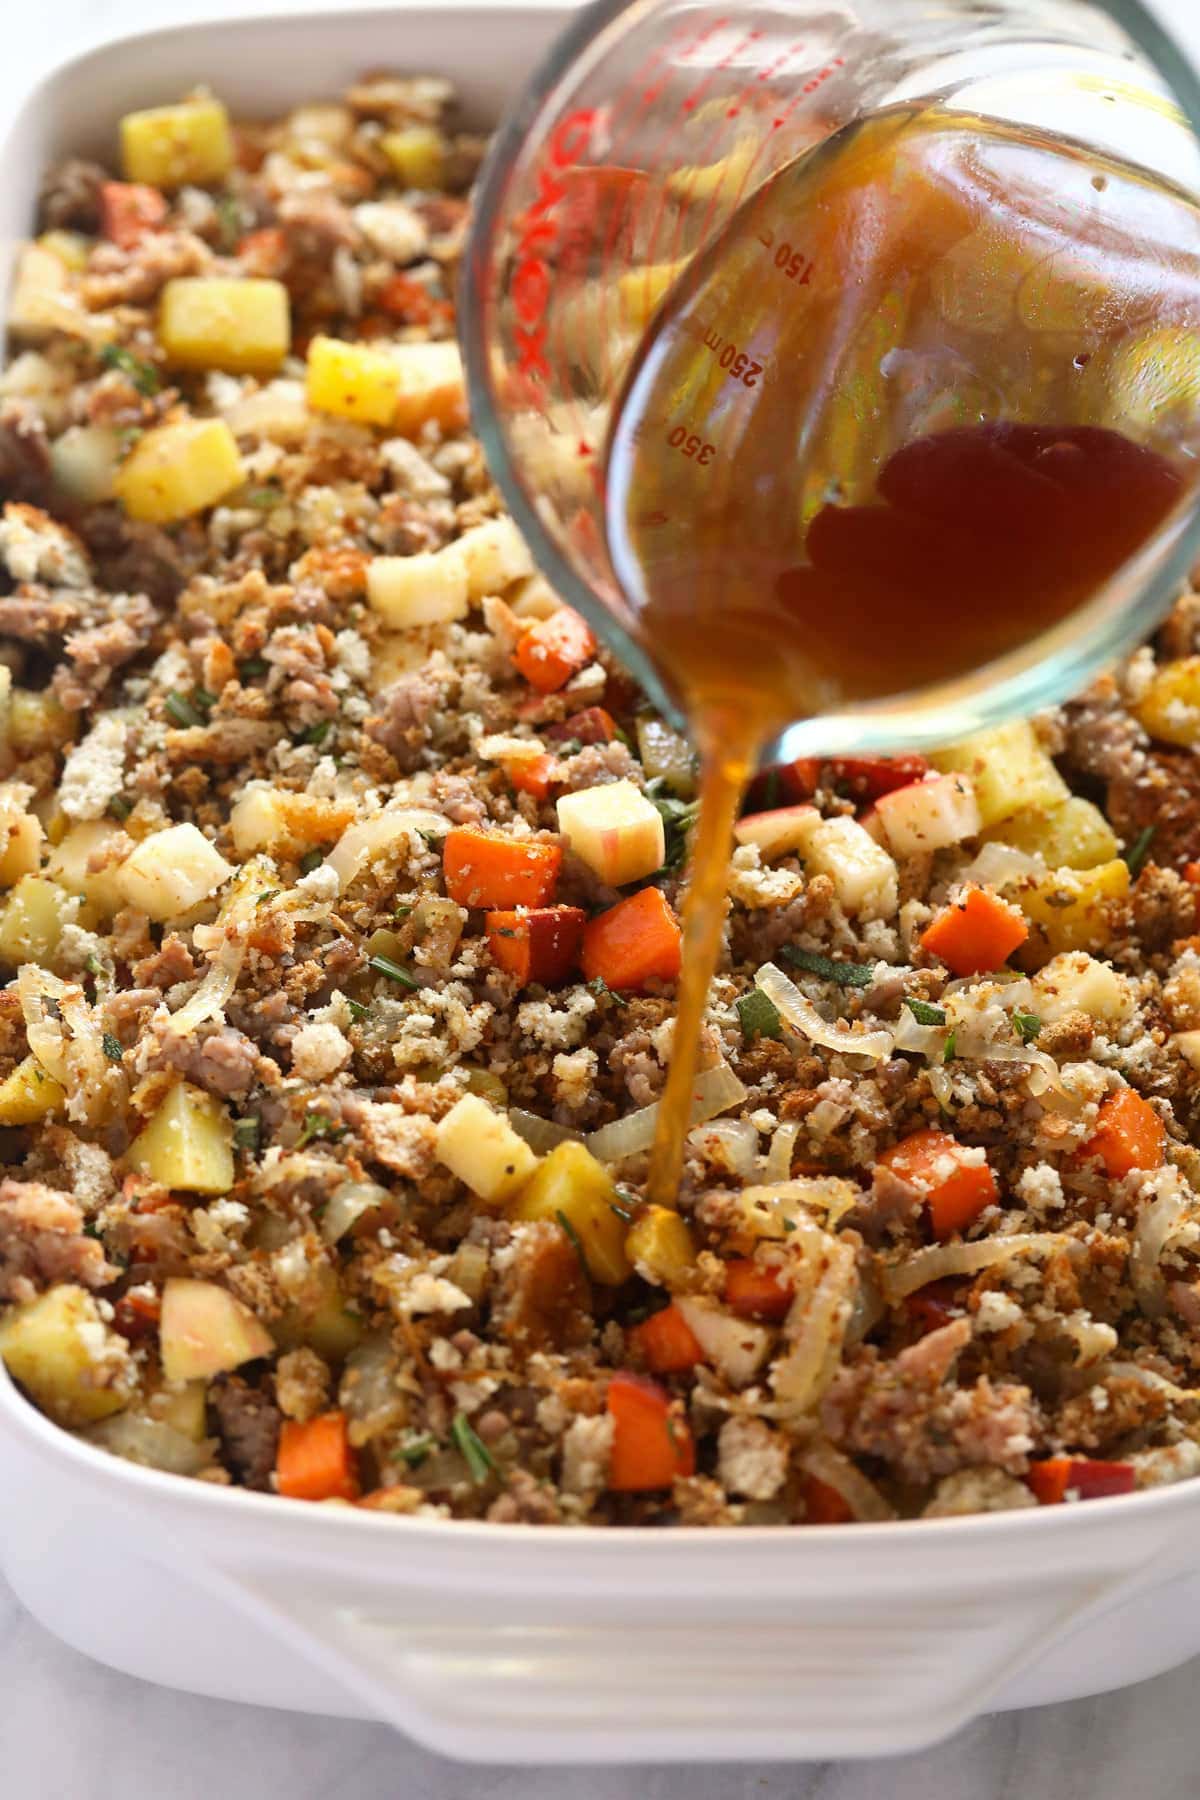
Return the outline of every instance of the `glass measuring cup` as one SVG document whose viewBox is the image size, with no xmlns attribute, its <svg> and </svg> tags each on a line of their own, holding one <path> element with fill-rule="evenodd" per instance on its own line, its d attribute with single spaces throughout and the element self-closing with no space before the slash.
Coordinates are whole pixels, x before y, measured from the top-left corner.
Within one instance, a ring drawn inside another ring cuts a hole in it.
<svg viewBox="0 0 1200 1800">
<path fill-rule="evenodd" d="M 1136 0 L 984 0 L 950 7 L 944 0 L 809 0 L 729 7 L 672 0 L 600 1 L 571 26 L 513 111 L 483 171 L 465 269 L 464 339 L 477 428 L 508 503 L 550 579 L 597 627 L 674 719 L 679 699 L 650 655 L 635 581 L 614 567 L 608 531 L 606 457 L 615 411 L 658 305 L 746 201 L 789 164 L 848 124 L 915 100 L 1067 138 L 1099 155 L 1137 166 L 1193 195 L 1200 193 L 1200 85 L 1192 68 Z M 1059 697 L 1152 626 L 1196 552 L 1200 529 L 1191 495 L 1093 598 L 1063 621 L 968 676 L 797 720 L 766 751 L 771 759 L 885 749 L 949 738 Z M 1159 346 L 1156 367 L 1136 381 L 1118 426 L 1134 440 L 1200 458 L 1200 390 Z M 803 282 L 807 260 L 794 228 L 772 235 L 775 277 Z M 738 320 L 718 336 L 733 381 L 754 369 L 738 369 Z M 685 419 L 675 427 L 684 456 L 692 439 Z"/>
</svg>

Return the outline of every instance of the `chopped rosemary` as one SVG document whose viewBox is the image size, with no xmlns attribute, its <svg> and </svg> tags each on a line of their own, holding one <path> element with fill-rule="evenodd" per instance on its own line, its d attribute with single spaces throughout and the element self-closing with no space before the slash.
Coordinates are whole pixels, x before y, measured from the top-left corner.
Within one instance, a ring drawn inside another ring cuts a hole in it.
<svg viewBox="0 0 1200 1800">
<path fill-rule="evenodd" d="M 280 894 L 282 890 L 278 888 L 269 888 L 258 893 L 255 898 L 256 905 L 261 905 L 275 898 Z"/>
<path fill-rule="evenodd" d="M 201 686 L 197 686 L 192 691 L 191 700 L 196 707 L 206 713 L 216 704 L 218 696 Z"/>
<path fill-rule="evenodd" d="M 943 1009 L 919 998 L 905 996 L 903 1003 L 911 1012 L 915 1020 L 920 1024 L 933 1026 L 947 1024 L 947 1015 Z"/>
<path fill-rule="evenodd" d="M 159 373 L 154 365 L 119 344 L 105 344 L 100 351 L 100 361 L 105 368 L 118 370 L 128 378 L 132 386 L 143 396 L 155 395 L 160 389 Z"/>
<path fill-rule="evenodd" d="M 660 873 L 673 873 L 682 868 L 686 859 L 689 835 L 699 813 L 699 801 L 684 802 L 664 791 L 663 778 L 657 777 L 646 784 L 645 794 L 659 812 L 664 824 L 665 845 L 663 861 Z"/>
<path fill-rule="evenodd" d="M 617 1006 L 624 1006 L 628 1004 L 628 997 L 610 988 L 603 977 L 598 976 L 585 983 L 587 990 L 599 999 L 608 998 Z"/>
<path fill-rule="evenodd" d="M 1042 1028 L 1042 1021 L 1038 1015 L 1014 1009 L 1011 1019 L 1014 1028 L 1023 1044 L 1028 1044 L 1037 1038 Z"/>
<path fill-rule="evenodd" d="M 164 703 L 164 709 L 173 721 L 182 728 L 190 728 L 202 726 L 205 722 L 201 714 L 186 696 L 174 690 L 167 694 Z"/>
<path fill-rule="evenodd" d="M 1140 873 L 1148 858 L 1149 851 L 1158 827 L 1152 823 L 1143 828 L 1123 854 L 1123 858 L 1129 870 L 1131 877 L 1135 877 Z"/>
<path fill-rule="evenodd" d="M 267 485 L 250 490 L 245 497 L 245 503 L 248 507 L 265 510 L 272 508 L 281 502 L 284 498 L 282 489 L 272 485 Z"/>
<path fill-rule="evenodd" d="M 610 1201 L 609 1206 L 611 1211 L 626 1224 L 630 1224 L 634 1221 L 636 1214 L 633 1208 L 618 1201 Z"/>
<path fill-rule="evenodd" d="M 255 1151 L 259 1146 L 261 1127 L 261 1119 L 256 1115 L 249 1115 L 235 1120 L 233 1127 L 233 1140 L 235 1147 L 248 1151 Z"/>
<path fill-rule="evenodd" d="M 957 1031 L 953 1029 L 947 1036 L 943 1049 L 942 1059 L 944 1064 L 951 1062 L 956 1057 Z"/>
<path fill-rule="evenodd" d="M 737 998 L 735 1005 L 744 1040 L 749 1041 L 755 1037 L 777 1040 L 782 1039 L 782 1023 L 779 1011 L 769 996 L 760 989 L 756 988 Z"/>
<path fill-rule="evenodd" d="M 296 742 L 301 745 L 322 746 L 330 735 L 333 725 L 331 720 L 323 720 L 307 728 L 297 736 Z"/>
<path fill-rule="evenodd" d="M 103 975 L 103 966 L 95 953 L 89 952 L 84 960 L 84 966 L 86 971 L 98 979 Z"/>
<path fill-rule="evenodd" d="M 268 675 L 271 666 L 265 659 L 259 656 L 253 656 L 243 660 L 238 666 L 239 678 L 244 682 L 247 677 L 252 678 Z"/>
<path fill-rule="evenodd" d="M 860 964 L 846 961 L 836 961 L 819 953 L 808 951 L 793 945 L 783 945 L 777 953 L 782 960 L 805 971 L 843 987 L 867 987 L 874 977 L 874 965 Z"/>
<path fill-rule="evenodd" d="M 401 1461 L 411 1468 L 417 1468 L 437 1447 L 437 1439 L 430 1433 L 424 1433 L 412 1438 L 406 1443 L 398 1447 L 392 1454 L 392 1460 Z"/>
<path fill-rule="evenodd" d="M 329 1115 L 313 1111 L 306 1116 L 297 1146 L 301 1148 L 316 1139 L 335 1142 L 346 1136 L 347 1126 L 333 1120 Z"/>
<path fill-rule="evenodd" d="M 353 1021 L 358 1022 L 368 1017 L 371 1011 L 369 1005 L 347 997 L 346 1004 Z"/>
<path fill-rule="evenodd" d="M 556 1210 L 555 1217 L 573 1249 L 585 1276 L 588 1274 L 588 1267 L 582 1242 L 576 1229 L 561 1208 Z"/>
<path fill-rule="evenodd" d="M 412 991 L 419 990 L 419 984 L 411 974 L 389 957 L 376 954 L 367 958 L 367 966 L 375 972 Z"/>
<path fill-rule="evenodd" d="M 457 1412 L 451 1424 L 451 1434 L 467 1465 L 472 1481 L 477 1485 L 484 1485 L 495 1468 L 495 1463 L 491 1454 L 477 1434 L 464 1413 Z"/>
<path fill-rule="evenodd" d="M 304 853 L 299 860 L 299 868 L 303 874 L 308 874 L 320 866 L 324 859 L 324 853 L 319 849 L 314 848 Z"/>
<path fill-rule="evenodd" d="M 108 813 L 119 822 L 123 822 L 129 815 L 132 810 L 132 805 L 124 796 L 118 795 L 109 800 L 107 809 Z"/>
<path fill-rule="evenodd" d="M 106 1057 L 115 1063 L 121 1063 L 123 1059 L 123 1048 L 119 1040 L 114 1034 L 106 1032 L 102 1036 L 102 1044 Z"/>
</svg>

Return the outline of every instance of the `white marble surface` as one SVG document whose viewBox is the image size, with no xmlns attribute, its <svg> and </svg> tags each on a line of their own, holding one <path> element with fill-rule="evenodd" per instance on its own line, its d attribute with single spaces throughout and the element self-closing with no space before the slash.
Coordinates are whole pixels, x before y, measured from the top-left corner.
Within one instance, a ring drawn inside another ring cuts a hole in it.
<svg viewBox="0 0 1200 1800">
<path fill-rule="evenodd" d="M 1126 1800 L 1177 1800 L 1200 1795 L 1200 1663 L 1114 1696 L 981 1721 L 932 1752 L 867 1765 L 743 1766 L 714 1770 L 633 1767 L 587 1773 L 457 1766 L 425 1753 L 379 1726 L 298 1717 L 180 1695 L 105 1670 L 60 1645 L 25 1615 L 0 1579 L 0 1794 L 52 1800 L 276 1800 L 556 1800 L 570 1791 L 575 1800 L 884 1800 Z M 6 50 L 0 84 L 6 95 L 55 48 L 177 18 L 183 9 L 170 0 L 0 0 Z M 1158 11 L 1200 48 L 1200 0 L 1157 0 Z M 186 0 L 186 15 L 247 11 L 254 0 Z M 262 10 L 285 10 L 281 0 Z"/>
</svg>

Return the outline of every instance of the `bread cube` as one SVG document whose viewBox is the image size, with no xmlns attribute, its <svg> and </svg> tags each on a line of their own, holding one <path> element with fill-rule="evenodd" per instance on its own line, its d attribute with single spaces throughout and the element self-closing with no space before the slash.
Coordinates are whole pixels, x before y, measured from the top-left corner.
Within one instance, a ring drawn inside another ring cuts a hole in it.
<svg viewBox="0 0 1200 1800">
<path fill-rule="evenodd" d="M 843 816 L 817 820 L 809 826 L 802 853 L 809 872 L 830 876 L 838 902 L 847 914 L 865 920 L 890 918 L 898 907 L 898 870 L 892 857 L 853 817 Z"/>
<path fill-rule="evenodd" d="M 306 396 L 310 409 L 367 424 L 391 425 L 394 421 L 402 376 L 392 352 L 364 344 L 353 344 L 318 334 L 311 342 L 307 353 Z"/>
<path fill-rule="evenodd" d="M 125 902 L 163 922 L 187 912 L 216 892 L 235 871 L 194 824 L 173 825 L 142 840 L 120 866 L 117 881 Z"/>
<path fill-rule="evenodd" d="M 560 796 L 557 802 L 558 826 L 570 847 L 604 883 L 616 887 L 643 879 L 662 867 L 665 853 L 665 834 L 662 816 L 650 801 L 628 779 Z"/>
<path fill-rule="evenodd" d="M 446 143 L 441 133 L 430 125 L 414 124 L 383 133 L 378 146 L 387 158 L 396 179 L 403 187 L 421 190 L 438 190 L 442 185 L 445 171 Z"/>
<path fill-rule="evenodd" d="M 268 375 L 274 372 L 287 354 L 291 339 L 288 289 L 281 282 L 269 279 L 186 277 L 170 280 L 162 290 L 157 333 L 170 362 L 182 368 Z"/>
<path fill-rule="evenodd" d="M 297 860 L 312 847 L 335 842 L 356 816 L 353 804 L 261 785 L 249 788 L 231 810 L 229 825 L 237 853 L 244 857 L 261 851 L 278 858 Z"/>
<path fill-rule="evenodd" d="M 0 1126 L 21 1126 L 36 1122 L 58 1111 L 65 1104 L 66 1094 L 61 1085 L 45 1071 L 32 1055 L 27 1055 L 0 1084 Z"/>
<path fill-rule="evenodd" d="M 895 789 L 878 797 L 875 812 L 884 829 L 888 846 L 896 856 L 928 854 L 978 835 L 980 820 L 973 782 L 968 775 L 956 773 L 939 775 Z"/>
<path fill-rule="evenodd" d="M 1007 897 L 1014 900 L 1031 924 L 1030 936 L 1015 958 L 1025 969 L 1039 969 L 1062 951 L 1101 949 L 1110 937 L 1109 906 L 1129 894 L 1130 874 L 1125 861 L 1115 859 L 1085 871 L 1061 868 L 1035 880 L 1014 884 L 1006 888 Z"/>
<path fill-rule="evenodd" d="M 436 552 L 421 552 L 408 556 L 380 556 L 373 558 L 367 569 L 367 597 L 369 606 L 393 629 L 402 630 L 452 622 L 466 617 L 470 609 L 470 587 L 466 561 L 457 541 Z"/>
<path fill-rule="evenodd" d="M 248 1361 L 274 1354 L 275 1342 L 261 1321 L 228 1290 L 212 1282 L 174 1277 L 164 1285 L 160 1325 L 160 1352 L 165 1378 L 173 1383 L 204 1380 L 235 1368 Z"/>
<path fill-rule="evenodd" d="M 1200 746 L 1200 654 L 1171 661 L 1160 666 L 1150 684 L 1132 709 L 1150 736 L 1162 742 L 1193 748 Z"/>
<path fill-rule="evenodd" d="M 126 1407 L 132 1396 L 134 1372 L 124 1340 L 103 1322 L 95 1298 L 80 1286 L 65 1284 L 54 1287 L 33 1301 L 9 1312 L 0 1323 L 0 1359 L 41 1410 L 65 1428 L 74 1428 L 99 1420 Z"/>
<path fill-rule="evenodd" d="M 945 772 L 961 771 L 972 777 L 982 830 L 1025 809 L 1054 806 L 1069 798 L 1069 789 L 1040 743 L 1030 722 L 1021 720 L 984 731 L 931 754 L 930 759 L 936 768 Z"/>
<path fill-rule="evenodd" d="M 25 874 L 17 881 L 0 911 L 0 962 L 9 967 L 18 967 L 28 961 L 50 967 L 54 960 L 63 927 L 77 909 L 77 903 L 52 881 L 33 874 Z"/>
<path fill-rule="evenodd" d="M 560 1224 L 581 1252 L 590 1276 L 605 1285 L 618 1286 L 633 1273 L 625 1249 L 626 1224 L 614 1209 L 618 1202 L 617 1189 L 606 1169 L 582 1144 L 568 1139 L 550 1151 L 510 1206 L 510 1216 L 521 1221 L 546 1220 Z"/>
<path fill-rule="evenodd" d="M 391 352 L 398 374 L 398 384 L 392 420 L 396 431 L 403 435 L 414 436 L 426 423 L 435 422 L 447 433 L 463 430 L 467 423 L 467 405 L 465 379 L 460 349 L 454 340 L 397 344 Z"/>
<path fill-rule="evenodd" d="M 483 1200 L 500 1204 L 509 1199 L 530 1179 L 539 1163 L 531 1147 L 513 1129 L 506 1118 L 477 1095 L 465 1094 L 440 1122 L 437 1131 L 437 1155 L 441 1162 Z"/>
<path fill-rule="evenodd" d="M 201 512 L 216 504 L 245 480 L 245 472 L 234 435 L 224 420 L 186 417 L 149 431 L 139 440 L 117 472 L 112 487 L 131 519 L 154 523 L 171 523 Z"/>
<path fill-rule="evenodd" d="M 181 1080 L 171 1088 L 127 1151 L 127 1161 L 132 1168 L 171 1189 L 209 1195 L 225 1194 L 233 1185 L 235 1176 L 232 1143 L 232 1128 L 228 1115 L 215 1097 Z"/>
<path fill-rule="evenodd" d="M 172 105 L 137 111 L 123 116 L 119 127 L 122 171 L 126 180 L 171 190 L 187 184 L 203 186 L 218 182 L 233 168 L 236 150 L 226 108 L 211 97 L 198 97 Z"/>
</svg>

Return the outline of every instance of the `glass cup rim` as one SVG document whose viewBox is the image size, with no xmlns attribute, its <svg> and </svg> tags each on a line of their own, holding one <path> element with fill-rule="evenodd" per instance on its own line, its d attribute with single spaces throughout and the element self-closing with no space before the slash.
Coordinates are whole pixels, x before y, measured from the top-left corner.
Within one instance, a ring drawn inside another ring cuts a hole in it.
<svg viewBox="0 0 1200 1800">
<path fill-rule="evenodd" d="M 536 563 L 560 597 L 581 613 L 631 672 L 662 715 L 678 729 L 686 728 L 686 718 L 647 652 L 601 602 L 544 526 L 536 505 L 519 476 L 505 437 L 502 406 L 494 388 L 487 335 L 486 272 L 510 176 L 525 144 L 529 127 L 569 67 L 620 17 L 649 11 L 656 0 L 591 0 L 556 37 L 494 135 L 475 190 L 471 225 L 462 270 L 461 338 L 473 428 L 481 442 L 489 470 Z M 1165 526 L 1154 541 L 1174 530 L 1177 540 L 1142 581 L 1136 601 L 1105 616 L 1111 582 L 1064 623 L 997 662 L 985 666 L 964 704 L 958 736 L 1034 711 L 1082 689 L 1091 675 L 1130 649 L 1157 624 L 1200 554 L 1200 493 L 1196 493 L 1185 523 Z M 763 748 L 762 764 L 818 753 L 918 748 L 945 740 L 951 733 L 935 722 L 944 705 L 928 689 L 793 722 Z M 1200 144 L 1200 67 L 1142 0 L 1077 0 L 1080 5 L 1113 18 L 1168 87 Z M 1044 647 L 1055 638 L 1063 640 L 1048 679 Z"/>
</svg>

